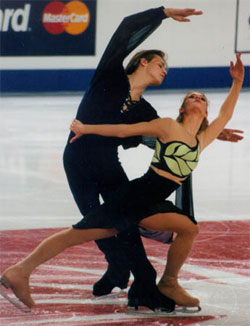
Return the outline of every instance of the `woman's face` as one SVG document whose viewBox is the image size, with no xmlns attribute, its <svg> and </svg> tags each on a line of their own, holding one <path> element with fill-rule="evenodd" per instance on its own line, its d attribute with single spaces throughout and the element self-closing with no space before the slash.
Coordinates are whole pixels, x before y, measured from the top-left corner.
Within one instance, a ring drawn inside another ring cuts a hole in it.
<svg viewBox="0 0 250 326">
<path fill-rule="evenodd" d="M 208 101 L 206 97 L 203 93 L 195 92 L 191 92 L 187 94 L 184 101 L 184 107 L 182 112 L 187 112 L 196 110 L 197 111 L 201 113 L 203 117 L 207 117 L 207 113 Z"/>
<path fill-rule="evenodd" d="M 149 85 L 154 86 L 156 86 L 161 85 L 167 73 L 167 67 L 166 63 L 164 59 L 157 55 L 152 59 L 152 60 L 148 62 L 145 58 L 144 61 L 142 61 L 146 70 L 147 75 L 149 78 Z"/>
</svg>

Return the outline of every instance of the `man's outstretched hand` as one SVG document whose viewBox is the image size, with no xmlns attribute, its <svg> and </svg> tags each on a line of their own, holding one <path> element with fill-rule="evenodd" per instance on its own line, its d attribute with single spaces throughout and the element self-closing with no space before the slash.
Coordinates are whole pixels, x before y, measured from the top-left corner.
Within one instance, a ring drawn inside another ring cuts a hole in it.
<svg viewBox="0 0 250 326">
<path fill-rule="evenodd" d="M 232 129 L 224 129 L 217 138 L 219 140 L 224 141 L 237 142 L 243 139 L 244 137 L 239 134 L 242 134 L 243 132 L 242 130 Z"/>
<path fill-rule="evenodd" d="M 164 12 L 166 15 L 168 17 L 180 22 L 190 22 L 190 18 L 185 18 L 194 15 L 202 15 L 203 13 L 202 11 L 198 11 L 194 9 L 189 8 L 183 9 L 166 8 L 165 7 Z"/>
</svg>

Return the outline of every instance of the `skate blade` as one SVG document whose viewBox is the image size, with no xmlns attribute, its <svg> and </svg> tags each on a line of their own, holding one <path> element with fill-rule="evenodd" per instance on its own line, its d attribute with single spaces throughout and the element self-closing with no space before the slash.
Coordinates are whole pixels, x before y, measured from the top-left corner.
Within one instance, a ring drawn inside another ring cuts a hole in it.
<svg viewBox="0 0 250 326">
<path fill-rule="evenodd" d="M 181 307 L 177 308 L 173 311 L 172 312 L 168 312 L 163 310 L 157 309 L 155 311 L 149 310 L 139 310 L 139 306 L 137 311 L 136 308 L 132 307 L 128 307 L 128 312 L 126 312 L 127 314 L 138 315 L 145 315 L 151 317 L 162 317 L 166 316 L 171 317 L 176 317 L 183 316 L 181 317 L 189 316 L 193 314 L 194 315 L 200 312 L 201 311 L 201 307 L 197 306 L 199 307 L 192 307 L 194 308 L 188 307 Z"/>
<path fill-rule="evenodd" d="M 137 309 L 133 307 L 128 307 L 128 312 L 127 310 L 126 314 L 131 315 L 142 315 L 150 317 L 154 317 L 171 316 L 176 316 L 176 315 L 175 311 L 170 312 L 158 310 L 153 311 L 148 308 L 143 307 L 141 311 L 139 306 L 138 309 Z M 147 309 L 149 310 L 144 310 Z"/>
<path fill-rule="evenodd" d="M 186 307 L 182 306 L 184 307 L 177 307 L 175 310 L 176 313 L 191 314 L 199 313 L 202 309 L 200 306 L 192 307 Z"/>
<path fill-rule="evenodd" d="M 126 293 L 126 291 L 122 290 L 119 291 L 114 293 L 106 294 L 108 295 L 98 296 L 93 296 L 92 295 L 91 300 L 96 301 L 105 299 L 109 299 L 118 297 Z"/>
<path fill-rule="evenodd" d="M 31 309 L 30 309 L 26 306 L 20 301 L 17 299 L 13 299 L 12 296 L 11 298 L 7 292 L 8 288 L 12 293 L 15 297 L 16 297 L 14 293 L 11 288 L 12 287 L 9 287 L 4 279 L 2 279 L 4 278 L 0 279 L 0 295 L 10 303 L 18 309 L 22 311 L 23 312 L 27 313 L 31 312 Z"/>
</svg>

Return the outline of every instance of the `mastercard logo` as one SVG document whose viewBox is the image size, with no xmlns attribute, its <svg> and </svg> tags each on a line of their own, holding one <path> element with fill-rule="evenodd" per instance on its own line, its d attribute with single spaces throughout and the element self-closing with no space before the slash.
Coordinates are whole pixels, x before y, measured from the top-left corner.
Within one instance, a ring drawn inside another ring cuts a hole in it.
<svg viewBox="0 0 250 326">
<path fill-rule="evenodd" d="M 66 4 L 59 1 L 55 1 L 50 3 L 44 8 L 42 16 L 42 22 L 44 27 L 48 33 L 57 35 L 65 32 L 72 35 L 77 35 L 83 33 L 87 28 L 89 24 L 90 20 L 90 15 L 88 7 L 84 3 L 80 1 L 71 1 Z"/>
</svg>

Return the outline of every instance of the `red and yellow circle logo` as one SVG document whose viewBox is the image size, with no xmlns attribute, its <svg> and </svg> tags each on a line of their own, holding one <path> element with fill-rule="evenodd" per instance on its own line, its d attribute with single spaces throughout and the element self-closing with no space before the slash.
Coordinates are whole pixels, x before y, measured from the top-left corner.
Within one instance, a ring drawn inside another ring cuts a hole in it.
<svg viewBox="0 0 250 326">
<path fill-rule="evenodd" d="M 80 1 L 71 1 L 66 4 L 59 1 L 55 1 L 48 4 L 44 9 L 42 16 L 42 21 L 45 29 L 51 34 L 60 34 L 64 32 L 64 31 L 72 35 L 77 35 L 83 33 L 87 28 L 89 24 L 90 20 L 90 15 L 88 7 L 84 3 Z"/>
</svg>

